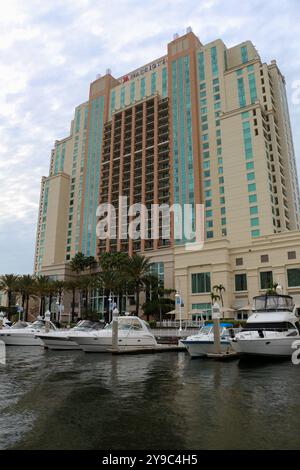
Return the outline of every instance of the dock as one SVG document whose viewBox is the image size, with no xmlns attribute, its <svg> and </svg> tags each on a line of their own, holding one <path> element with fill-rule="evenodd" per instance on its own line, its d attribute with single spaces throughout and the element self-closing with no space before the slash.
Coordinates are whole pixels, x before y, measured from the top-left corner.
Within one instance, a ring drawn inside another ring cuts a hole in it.
<svg viewBox="0 0 300 470">
<path fill-rule="evenodd" d="M 186 348 L 182 346 L 174 345 L 158 345 L 157 347 L 149 348 L 141 348 L 119 349 L 108 349 L 108 353 L 109 352 L 115 355 L 137 354 L 151 354 L 155 353 L 172 352 L 187 352 Z"/>
</svg>

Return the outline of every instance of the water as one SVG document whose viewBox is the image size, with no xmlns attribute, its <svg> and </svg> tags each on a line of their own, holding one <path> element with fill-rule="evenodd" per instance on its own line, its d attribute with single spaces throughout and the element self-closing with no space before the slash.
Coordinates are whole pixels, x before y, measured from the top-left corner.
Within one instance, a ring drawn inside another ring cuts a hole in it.
<svg viewBox="0 0 300 470">
<path fill-rule="evenodd" d="M 191 360 L 186 353 L 165 353 L 153 355 L 115 356 L 103 354 L 85 354 L 78 351 L 44 351 L 39 348 L 7 347 L 7 365 L 0 368 L 0 449 L 204 449 L 300 449 L 300 409 L 299 405 L 300 389 L 300 366 L 294 366 L 288 361 L 278 363 L 244 364 L 238 361 L 222 363 L 207 360 Z"/>
</svg>

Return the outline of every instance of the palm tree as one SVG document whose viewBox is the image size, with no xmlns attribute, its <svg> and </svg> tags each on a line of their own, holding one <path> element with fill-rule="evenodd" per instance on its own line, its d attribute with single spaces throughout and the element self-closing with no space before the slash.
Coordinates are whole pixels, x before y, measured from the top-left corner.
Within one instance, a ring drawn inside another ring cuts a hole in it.
<svg viewBox="0 0 300 470">
<path fill-rule="evenodd" d="M 35 290 L 35 280 L 34 276 L 30 275 L 23 275 L 19 277 L 17 284 L 18 291 L 21 296 L 21 303 L 24 313 L 25 311 L 25 316 L 24 320 L 27 321 L 28 317 L 29 309 L 29 303 L 30 297 L 34 296 Z"/>
<path fill-rule="evenodd" d="M 85 268 L 88 268 L 91 275 L 92 270 L 97 267 L 97 262 L 94 256 L 89 256 L 85 257 Z"/>
<path fill-rule="evenodd" d="M 266 295 L 277 295 L 277 289 L 279 285 L 278 283 L 272 283 L 267 290 Z"/>
<path fill-rule="evenodd" d="M 223 308 L 224 306 L 223 297 L 222 293 L 226 291 L 226 290 L 223 284 L 221 284 L 213 286 L 213 290 L 216 290 L 219 295 L 219 299 L 221 300 L 221 304 Z"/>
<path fill-rule="evenodd" d="M 216 294 L 213 292 L 210 293 L 212 304 L 212 305 L 218 300 L 220 300 L 220 296 Z"/>
<path fill-rule="evenodd" d="M 67 291 L 73 292 L 72 293 L 71 313 L 72 324 L 75 320 L 75 306 L 76 290 L 79 288 L 80 284 L 78 280 L 77 279 L 73 279 L 71 280 L 65 281 L 64 285 L 64 289 Z"/>
<path fill-rule="evenodd" d="M 151 263 L 149 258 L 142 255 L 134 254 L 129 259 L 127 270 L 128 280 L 133 286 L 135 293 L 136 313 L 137 317 L 139 312 L 140 298 L 140 292 L 145 289 L 147 285 L 151 284 L 151 277 L 153 282 L 153 276 L 150 272 L 150 267 Z"/>
<path fill-rule="evenodd" d="M 119 252 L 108 252 L 102 254 L 99 261 L 100 272 L 98 275 L 98 288 L 102 289 L 105 297 L 107 299 L 113 294 L 117 295 L 119 309 L 122 310 L 122 301 L 123 295 L 127 292 L 129 285 L 127 271 L 129 261 L 129 257 L 127 253 Z M 109 320 L 109 309 L 110 307 L 109 302 L 106 302 L 105 315 L 106 322 Z"/>
<path fill-rule="evenodd" d="M 36 294 L 39 298 L 40 302 L 39 315 L 43 316 L 45 309 L 45 298 L 49 293 L 52 288 L 52 285 L 50 288 L 50 286 L 53 281 L 47 276 L 39 275 L 34 279 L 36 279 L 35 284 L 35 289 L 34 289 Z"/>
<path fill-rule="evenodd" d="M 16 291 L 17 292 L 19 276 L 18 276 L 14 274 L 7 274 L 0 276 L 0 291 L 1 291 L 7 294 L 8 304 L 8 308 L 12 307 L 13 299 L 13 295 Z"/>
<path fill-rule="evenodd" d="M 116 270 L 111 269 L 109 270 L 101 271 L 97 276 L 97 285 L 98 289 L 102 289 L 105 297 L 107 299 L 112 295 L 110 294 L 118 292 L 121 278 L 120 273 Z M 105 321 L 109 323 L 110 313 L 110 304 L 107 300 L 105 311 Z"/>
<path fill-rule="evenodd" d="M 52 284 L 51 295 L 49 299 L 49 309 L 51 313 L 51 303 L 53 294 L 56 294 L 57 296 L 57 301 L 59 306 L 61 306 L 62 295 L 65 288 L 65 281 L 60 280 L 56 280 L 52 282 Z M 59 316 L 58 321 L 59 323 L 61 319 L 60 316 L 60 312 L 59 310 Z"/>
<path fill-rule="evenodd" d="M 71 270 L 76 272 L 76 274 L 79 274 L 84 271 L 84 270 L 87 265 L 87 258 L 82 252 L 78 252 L 72 259 L 69 264 L 70 264 Z"/>
</svg>

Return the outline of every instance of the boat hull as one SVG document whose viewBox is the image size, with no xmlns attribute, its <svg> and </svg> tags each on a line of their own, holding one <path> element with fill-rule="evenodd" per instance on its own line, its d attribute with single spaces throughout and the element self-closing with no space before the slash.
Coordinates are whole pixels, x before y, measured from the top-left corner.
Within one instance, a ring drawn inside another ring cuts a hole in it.
<svg viewBox="0 0 300 470">
<path fill-rule="evenodd" d="M 286 337 L 288 338 L 264 339 L 266 338 L 258 339 L 241 339 L 237 340 L 237 344 L 242 355 L 255 356 L 278 357 L 289 357 L 293 354 L 294 350 L 292 347 L 293 343 L 298 340 L 299 342 L 299 338 L 293 337 Z"/>
<path fill-rule="evenodd" d="M 8 346 L 37 346 L 42 347 L 43 343 L 41 339 L 34 335 L 26 334 L 12 334 L 8 332 L 4 332 L 0 334 L 0 341 L 2 341 Z"/>
<path fill-rule="evenodd" d="M 70 337 L 71 340 L 76 342 L 81 349 L 85 352 L 93 352 L 102 353 L 109 352 L 112 347 L 112 336 L 105 337 L 105 336 L 100 337 L 94 336 L 92 337 Z M 118 338 L 118 348 L 121 350 L 128 350 L 138 348 L 153 348 L 157 346 L 155 339 L 149 335 L 149 338 L 143 336 L 143 338 L 135 337 Z"/>
<path fill-rule="evenodd" d="M 80 349 L 79 345 L 72 341 L 67 338 L 57 337 L 45 337 L 41 336 L 40 338 L 42 341 L 45 347 L 51 350 L 80 350 Z"/>
<path fill-rule="evenodd" d="M 206 354 L 214 353 L 215 351 L 215 346 L 213 341 L 195 341 L 181 340 L 181 342 L 186 348 L 191 357 L 204 357 L 208 355 Z M 221 344 L 221 352 L 224 353 L 231 349 L 231 345 L 229 341 L 222 341 Z"/>
</svg>

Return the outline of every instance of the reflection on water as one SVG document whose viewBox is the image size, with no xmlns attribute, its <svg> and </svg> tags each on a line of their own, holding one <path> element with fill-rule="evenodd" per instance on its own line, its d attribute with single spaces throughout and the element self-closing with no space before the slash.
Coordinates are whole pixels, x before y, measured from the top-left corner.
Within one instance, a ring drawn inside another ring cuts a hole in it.
<svg viewBox="0 0 300 470">
<path fill-rule="evenodd" d="M 10 347 L 8 351 L 7 366 L 0 366 L 0 448 L 35 449 L 177 449 L 267 448 L 295 449 L 300 447 L 299 429 L 300 421 L 299 401 L 300 389 L 300 367 L 294 366 L 288 361 L 277 363 L 251 364 L 235 362 L 225 363 L 203 360 L 191 360 L 187 354 L 167 353 L 154 355 L 116 356 L 101 354 L 84 354 L 79 351 L 44 351 L 39 348 Z"/>
</svg>

